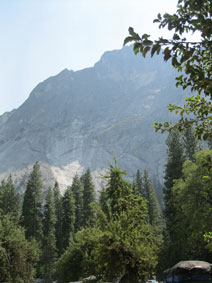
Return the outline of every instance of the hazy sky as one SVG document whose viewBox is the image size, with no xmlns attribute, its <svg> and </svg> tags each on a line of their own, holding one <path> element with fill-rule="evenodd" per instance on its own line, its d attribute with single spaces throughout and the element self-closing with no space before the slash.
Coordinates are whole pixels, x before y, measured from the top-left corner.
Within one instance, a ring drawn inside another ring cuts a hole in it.
<svg viewBox="0 0 212 283">
<path fill-rule="evenodd" d="M 40 82 L 46 79 L 50 76 L 55 75 L 65 68 L 75 70 L 79 70 L 84 68 L 93 66 L 100 58 L 105 51 L 122 48 L 124 38 L 128 35 L 128 26 L 134 27 L 135 31 L 141 34 L 146 33 L 152 34 L 155 38 L 163 33 L 158 28 L 157 24 L 152 24 L 153 20 L 159 12 L 163 13 L 168 12 L 172 13 L 176 10 L 177 0 L 0 0 L 0 60 L 1 64 L 0 75 L 0 114 L 18 107 L 25 101 L 34 87 Z"/>
</svg>

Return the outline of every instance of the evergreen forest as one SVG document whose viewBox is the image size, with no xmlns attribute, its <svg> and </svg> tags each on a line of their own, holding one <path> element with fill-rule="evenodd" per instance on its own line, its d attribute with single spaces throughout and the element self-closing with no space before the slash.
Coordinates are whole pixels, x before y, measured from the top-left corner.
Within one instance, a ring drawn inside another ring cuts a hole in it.
<svg viewBox="0 0 212 283">
<path fill-rule="evenodd" d="M 212 261 L 211 246 L 211 237 L 212 225 L 211 221 L 212 211 L 211 179 L 207 175 L 209 169 L 204 165 L 208 158 L 212 158 L 212 151 L 209 144 L 203 148 L 195 136 L 191 128 L 188 135 L 173 131 L 169 135 L 167 139 L 167 160 L 164 179 L 164 202 L 158 203 L 155 188 L 149 174 L 145 169 L 142 173 L 139 169 L 135 173 L 135 178 L 130 182 L 126 172 L 121 170 L 116 159 L 109 167 L 104 177 L 104 185 L 97 195 L 89 168 L 81 177 L 76 174 L 71 185 L 67 187 L 62 196 L 59 185 L 56 180 L 54 187 L 48 189 L 44 194 L 39 163 L 35 163 L 27 181 L 25 193 L 21 195 L 17 192 L 11 176 L 1 182 L 0 189 L 0 274 L 1 282 L 31 282 L 36 278 L 41 278 L 46 282 L 71 282 L 94 276 L 97 282 L 113 282 L 119 280 L 123 282 L 139 282 L 153 277 L 162 278 L 162 271 L 179 261 L 189 259 Z"/>
</svg>

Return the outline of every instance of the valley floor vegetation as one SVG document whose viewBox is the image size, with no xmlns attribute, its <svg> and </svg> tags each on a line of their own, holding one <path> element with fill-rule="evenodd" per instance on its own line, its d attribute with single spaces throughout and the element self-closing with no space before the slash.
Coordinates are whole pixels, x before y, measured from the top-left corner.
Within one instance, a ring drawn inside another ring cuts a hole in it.
<svg viewBox="0 0 212 283">
<path fill-rule="evenodd" d="M 39 163 L 35 163 L 27 181 L 25 193 L 21 197 L 16 189 L 11 176 L 1 182 L 0 193 L 0 282 L 32 282 L 37 278 L 43 278 L 44 282 L 65 282 L 76 281 L 94 275 L 99 281 L 141 282 L 153 276 L 160 278 L 163 270 L 181 260 L 194 259 L 212 261 L 211 245 L 212 217 L 212 194 L 211 189 L 212 181 L 207 175 L 207 169 L 204 165 L 208 158 L 212 158 L 211 142 L 203 149 L 195 137 L 191 127 L 185 134 L 181 134 L 177 131 L 172 131 L 167 138 L 168 156 L 165 171 L 164 194 L 164 203 L 158 203 L 154 186 L 147 171 L 141 172 L 137 170 L 133 181 L 129 182 L 127 174 L 119 168 L 115 158 L 113 165 L 109 163 L 109 168 L 105 177 L 106 183 L 100 192 L 99 199 L 96 198 L 94 186 L 89 168 L 82 176 L 75 175 L 72 185 L 68 186 L 63 195 L 61 195 L 58 182 L 44 194 Z"/>
<path fill-rule="evenodd" d="M 117 280 L 122 278 L 123 282 L 138 282 L 140 278 L 147 278 L 155 272 L 163 237 L 164 223 L 156 196 L 154 188 L 146 170 L 143 177 L 138 169 L 135 180 L 131 183 L 123 177 L 127 174 L 121 171 L 115 159 L 115 165 L 110 165 L 106 176 L 107 184 L 101 191 L 98 202 L 95 195 L 95 189 L 89 168 L 82 176 L 75 175 L 72 185 L 67 188 L 62 196 L 60 192 L 58 182 L 44 194 L 42 187 L 40 167 L 38 161 L 34 164 L 33 169 L 28 179 L 23 197 L 19 195 L 13 183 L 11 175 L 0 183 L 0 273 L 1 282 L 31 282 L 36 277 L 43 278 L 46 283 L 55 281 L 60 282 L 76 281 L 94 274 L 98 280 Z"/>
</svg>

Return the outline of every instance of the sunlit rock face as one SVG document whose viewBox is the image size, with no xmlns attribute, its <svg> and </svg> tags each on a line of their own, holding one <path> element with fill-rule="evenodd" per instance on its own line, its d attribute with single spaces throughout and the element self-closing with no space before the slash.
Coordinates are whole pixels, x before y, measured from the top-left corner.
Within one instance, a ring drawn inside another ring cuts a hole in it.
<svg viewBox="0 0 212 283">
<path fill-rule="evenodd" d="M 53 184 L 55 180 L 59 181 L 62 190 L 71 184 L 73 176 L 77 173 L 81 175 L 87 168 L 91 169 L 98 189 L 99 184 L 102 180 L 99 176 L 108 168 L 107 161 L 112 162 L 115 155 L 121 168 L 127 171 L 131 178 L 136 175 L 136 169 L 146 169 L 157 178 L 162 178 L 166 159 L 166 147 L 165 143 L 166 135 L 155 133 L 152 127 L 152 122 L 169 120 L 174 118 L 168 112 L 166 106 L 170 103 L 182 104 L 185 96 L 180 89 L 176 89 L 174 79 L 176 74 L 169 63 L 164 63 L 160 56 L 144 59 L 140 56 L 135 56 L 131 47 L 126 47 L 120 50 L 106 52 L 94 67 L 75 72 L 66 69 L 57 75 L 49 78 L 35 87 L 26 101 L 18 109 L 0 116 L 0 179 L 6 178 L 11 173 L 16 184 L 23 190 L 25 181 L 34 163 L 39 160 L 43 174 L 43 180 L 46 187 Z"/>
</svg>

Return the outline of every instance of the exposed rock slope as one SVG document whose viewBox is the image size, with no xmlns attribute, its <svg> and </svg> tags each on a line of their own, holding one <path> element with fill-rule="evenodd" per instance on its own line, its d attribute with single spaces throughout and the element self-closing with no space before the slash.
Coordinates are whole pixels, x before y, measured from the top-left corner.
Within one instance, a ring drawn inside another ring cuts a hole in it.
<svg viewBox="0 0 212 283">
<path fill-rule="evenodd" d="M 152 174 L 162 177 L 166 155 L 165 136 L 154 132 L 151 122 L 170 120 L 170 115 L 166 107 L 170 103 L 181 103 L 183 98 L 181 89 L 176 89 L 174 78 L 176 74 L 169 63 L 165 63 L 160 56 L 144 59 L 140 56 L 134 56 L 131 47 L 126 47 L 120 50 L 106 52 L 94 67 L 75 72 L 66 69 L 57 75 L 48 79 L 36 86 L 26 101 L 16 110 L 0 117 L 0 179 L 4 178 L 11 172 L 17 183 L 23 182 L 35 161 L 39 161 L 42 167 L 45 184 L 52 184 L 56 178 L 63 188 L 71 184 L 73 176 L 77 171 L 80 175 L 88 166 L 96 177 L 97 175 L 107 167 L 107 161 L 112 161 L 114 152 L 118 160 L 119 165 L 128 172 L 130 176 L 135 175 L 137 169 L 148 169 Z"/>
</svg>

